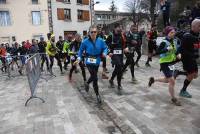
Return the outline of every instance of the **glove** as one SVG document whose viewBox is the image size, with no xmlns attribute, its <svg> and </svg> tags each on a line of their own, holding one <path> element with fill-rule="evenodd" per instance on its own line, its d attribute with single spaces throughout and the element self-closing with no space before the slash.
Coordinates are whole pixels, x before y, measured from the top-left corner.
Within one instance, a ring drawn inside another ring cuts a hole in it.
<svg viewBox="0 0 200 134">
<path fill-rule="evenodd" d="M 173 49 L 171 46 L 168 46 L 167 49 L 169 51 Z"/>
<path fill-rule="evenodd" d="M 177 56 L 177 60 L 178 58 L 180 61 L 181 57 L 181 54 L 178 54 Z"/>
<path fill-rule="evenodd" d="M 74 66 L 78 64 L 79 62 L 80 64 L 80 57 L 76 58 L 78 59 L 73 63 Z"/>
<path fill-rule="evenodd" d="M 109 57 L 112 57 L 113 55 L 113 53 L 109 53 Z"/>
</svg>

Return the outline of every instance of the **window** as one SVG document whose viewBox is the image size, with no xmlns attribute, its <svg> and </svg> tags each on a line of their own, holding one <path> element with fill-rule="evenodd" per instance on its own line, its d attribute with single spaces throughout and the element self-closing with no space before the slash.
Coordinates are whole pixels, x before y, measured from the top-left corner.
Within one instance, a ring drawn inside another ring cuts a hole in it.
<svg viewBox="0 0 200 134">
<path fill-rule="evenodd" d="M 104 19 L 105 21 L 106 16 L 104 13 L 102 16 L 103 21 Z"/>
<path fill-rule="evenodd" d="M 89 0 L 77 0 L 77 4 L 80 4 L 89 5 Z"/>
<path fill-rule="evenodd" d="M 61 2 L 70 3 L 70 0 L 56 0 L 57 2 Z"/>
<path fill-rule="evenodd" d="M 35 25 L 41 25 L 41 15 L 40 11 L 32 11 L 32 24 Z"/>
<path fill-rule="evenodd" d="M 78 20 L 82 20 L 83 16 L 83 10 L 78 10 Z"/>
<path fill-rule="evenodd" d="M 70 3 L 70 0 L 63 0 L 64 2 L 69 3 Z"/>
<path fill-rule="evenodd" d="M 90 20 L 90 16 L 89 11 L 85 10 L 79 10 L 77 11 L 78 13 L 77 14 L 78 20 L 89 21 Z"/>
<path fill-rule="evenodd" d="M 0 26 L 10 26 L 11 24 L 11 20 L 10 15 L 8 11 L 0 11 Z"/>
<path fill-rule="evenodd" d="M 69 9 L 64 9 L 65 20 L 71 20 L 71 10 Z"/>
<path fill-rule="evenodd" d="M 69 9 L 58 8 L 57 11 L 57 16 L 58 20 L 71 20 L 71 10 Z"/>
<path fill-rule="evenodd" d="M 107 15 L 107 19 L 110 20 L 110 15 Z"/>
<path fill-rule="evenodd" d="M 38 4 L 38 0 L 32 0 L 32 4 Z"/>
<path fill-rule="evenodd" d="M 77 0 L 78 5 L 79 4 L 82 4 L 82 0 Z"/>
<path fill-rule="evenodd" d="M 101 20 L 101 15 L 97 15 L 97 20 Z"/>
<path fill-rule="evenodd" d="M 38 34 L 34 35 L 33 34 L 33 39 L 38 40 L 40 40 L 41 37 L 45 37 L 41 34 L 36 35 Z"/>
<path fill-rule="evenodd" d="M 6 2 L 6 0 L 0 0 L 0 4 L 5 4 Z"/>
</svg>

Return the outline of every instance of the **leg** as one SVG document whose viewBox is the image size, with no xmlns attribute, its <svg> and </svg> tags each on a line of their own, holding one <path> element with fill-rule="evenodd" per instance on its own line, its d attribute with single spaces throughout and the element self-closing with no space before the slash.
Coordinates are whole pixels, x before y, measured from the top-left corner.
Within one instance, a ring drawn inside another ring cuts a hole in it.
<svg viewBox="0 0 200 134">
<path fill-rule="evenodd" d="M 61 60 L 58 53 L 57 55 L 56 53 L 55 57 L 57 61 L 58 65 L 60 68 L 61 73 L 63 73 L 62 69 L 62 65 Z"/>
<path fill-rule="evenodd" d="M 82 61 L 81 63 L 80 61 L 79 65 L 81 69 L 84 82 L 85 80 L 86 82 L 86 74 L 85 69 Z"/>
<path fill-rule="evenodd" d="M 71 67 L 69 75 L 69 80 L 71 80 L 73 71 L 75 70 L 76 66 L 77 65 L 73 65 L 75 61 L 71 61 Z"/>
<path fill-rule="evenodd" d="M 130 63 L 131 66 L 130 67 L 132 78 L 132 79 L 135 78 L 134 72 L 134 68 L 135 62 L 134 61 L 134 57 L 133 55 L 130 59 L 131 62 Z"/>
<path fill-rule="evenodd" d="M 142 54 L 141 53 L 141 46 L 137 47 L 136 51 L 137 55 L 138 55 L 135 63 L 138 65 L 138 61 L 140 60 Z"/>
<path fill-rule="evenodd" d="M 49 70 L 49 61 L 47 55 L 44 56 L 45 58 L 47 70 Z"/>
<path fill-rule="evenodd" d="M 54 56 L 49 56 L 50 60 L 50 69 L 52 69 L 54 62 Z"/>
<path fill-rule="evenodd" d="M 45 60 L 45 58 L 43 54 L 41 54 L 41 69 L 43 72 L 43 67 Z"/>
<path fill-rule="evenodd" d="M 125 72 L 126 68 L 130 65 L 131 61 L 131 54 L 126 54 L 127 59 L 123 67 L 122 72 Z"/>
<path fill-rule="evenodd" d="M 117 71 L 116 69 L 117 75 L 118 88 L 119 87 L 121 87 L 121 83 L 122 75 L 122 66 L 121 65 L 117 65 L 116 67 Z"/>
</svg>

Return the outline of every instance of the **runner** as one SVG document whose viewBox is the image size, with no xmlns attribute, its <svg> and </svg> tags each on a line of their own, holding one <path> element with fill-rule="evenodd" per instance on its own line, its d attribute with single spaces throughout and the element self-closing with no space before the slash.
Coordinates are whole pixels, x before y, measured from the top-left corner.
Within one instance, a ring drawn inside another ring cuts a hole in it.
<svg viewBox="0 0 200 134">
<path fill-rule="evenodd" d="M 56 47 L 55 40 L 55 35 L 52 34 L 50 38 L 50 41 L 47 42 L 47 46 L 46 49 L 48 56 L 49 54 L 50 64 L 50 73 L 53 74 L 52 69 L 54 62 L 54 58 L 56 58 L 58 66 L 60 67 L 60 71 L 62 75 L 63 73 L 62 66 L 61 62 L 59 58 L 58 51 L 60 50 Z"/>
<path fill-rule="evenodd" d="M 138 81 L 135 78 L 134 69 L 135 63 L 134 58 L 134 54 L 136 50 L 136 48 L 139 49 L 138 47 L 141 47 L 139 46 L 140 44 L 140 36 L 138 32 L 137 31 L 137 26 L 133 25 L 132 25 L 129 32 L 128 33 L 126 37 L 127 47 L 125 50 L 126 50 L 126 53 L 125 54 L 127 58 L 126 62 L 123 67 L 122 71 L 125 72 L 126 68 L 130 65 L 130 68 L 132 77 L 132 81 L 135 83 Z"/>
<path fill-rule="evenodd" d="M 122 30 L 120 24 L 116 23 L 114 27 L 114 28 L 113 32 L 109 35 L 106 41 L 106 43 L 108 46 L 110 50 L 109 56 L 111 57 L 112 61 L 112 63 L 114 66 L 115 67 L 111 77 L 109 81 L 111 87 L 114 88 L 114 83 L 113 81 L 116 76 L 117 76 L 118 90 L 118 94 L 121 95 L 122 93 L 121 94 L 122 87 L 121 82 L 122 76 L 123 60 L 123 50 L 125 46 L 125 38 L 122 34 L 121 32 Z"/>
<path fill-rule="evenodd" d="M 151 31 L 147 34 L 148 38 L 148 58 L 145 65 L 148 67 L 150 67 L 150 66 L 149 62 L 152 61 L 153 52 L 156 51 L 157 47 L 156 44 L 156 40 L 158 35 L 157 34 L 156 25 L 152 25 Z"/>
<path fill-rule="evenodd" d="M 74 63 L 76 64 L 81 62 L 83 54 L 84 50 L 86 54 L 85 61 L 86 59 L 86 65 L 88 69 L 90 74 L 90 78 L 88 80 L 85 84 L 85 89 L 88 93 L 89 89 L 89 85 L 92 81 L 93 83 L 93 87 L 97 98 L 97 102 L 100 103 L 101 103 L 101 98 L 99 94 L 98 80 L 98 76 L 97 76 L 99 65 L 101 60 L 101 56 L 106 57 L 107 53 L 107 48 L 105 42 L 100 38 L 96 38 L 97 34 L 97 27 L 95 26 L 91 26 L 89 30 L 90 30 L 89 33 L 90 33 L 89 38 L 85 39 L 81 44 L 79 51 L 77 61 Z"/>
<path fill-rule="evenodd" d="M 168 25 L 165 29 L 166 38 L 162 41 L 156 53 L 156 54 L 160 54 L 160 58 L 159 62 L 160 64 L 161 70 L 163 73 L 165 77 L 160 78 L 156 79 L 154 77 L 150 77 L 148 85 L 149 85 L 149 87 L 155 82 L 169 83 L 169 91 L 171 98 L 172 103 L 177 106 L 181 106 L 181 104 L 175 96 L 174 93 L 175 79 L 173 75 L 174 71 L 174 65 L 178 59 L 179 61 L 181 57 L 181 55 L 182 54 L 178 53 L 178 48 L 177 41 L 178 40 L 174 39 L 175 35 L 175 30 L 173 27 L 169 26 Z"/>
<path fill-rule="evenodd" d="M 200 47 L 200 41 L 198 37 L 199 37 L 200 27 L 200 19 L 194 19 L 191 25 L 191 31 L 187 33 L 184 34 L 182 41 L 181 49 L 182 57 L 183 68 L 187 73 L 187 75 L 182 88 L 179 95 L 183 97 L 190 98 L 192 98 L 192 95 L 187 92 L 187 88 L 193 79 L 196 79 L 198 76 L 198 68 L 197 63 L 196 61 L 199 56 L 198 51 L 198 50 Z"/>
<path fill-rule="evenodd" d="M 81 41 L 81 36 L 80 34 L 76 34 L 75 36 L 75 40 L 71 42 L 70 46 L 69 47 L 69 51 L 68 53 L 71 58 L 71 66 L 72 64 L 69 75 L 69 79 L 70 81 L 72 80 L 72 76 L 73 72 L 76 68 L 76 64 L 73 63 L 77 60 L 78 52 L 80 47 Z M 83 60 L 79 62 L 79 65 L 82 71 L 82 74 L 83 78 L 85 84 L 86 82 L 86 76 L 85 69 L 83 64 Z"/>
<path fill-rule="evenodd" d="M 38 42 L 39 51 L 41 58 L 41 71 L 45 70 L 43 68 L 44 62 L 46 62 L 46 66 L 48 71 L 49 71 L 49 63 L 48 58 L 46 54 L 46 49 L 47 43 L 45 42 L 43 37 L 41 37 L 40 40 L 39 44 Z"/>
</svg>

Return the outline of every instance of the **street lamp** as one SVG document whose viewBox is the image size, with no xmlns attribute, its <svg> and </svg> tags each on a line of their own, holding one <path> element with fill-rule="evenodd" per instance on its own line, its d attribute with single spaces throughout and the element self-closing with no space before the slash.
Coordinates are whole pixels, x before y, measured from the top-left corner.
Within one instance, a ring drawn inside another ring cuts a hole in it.
<svg viewBox="0 0 200 134">
<path fill-rule="evenodd" d="M 97 1 L 94 3 L 91 2 L 94 0 L 90 0 L 90 8 L 91 20 L 91 25 L 92 27 L 92 23 L 93 19 L 92 20 L 93 15 L 94 5 L 99 4 L 101 2 Z"/>
</svg>

